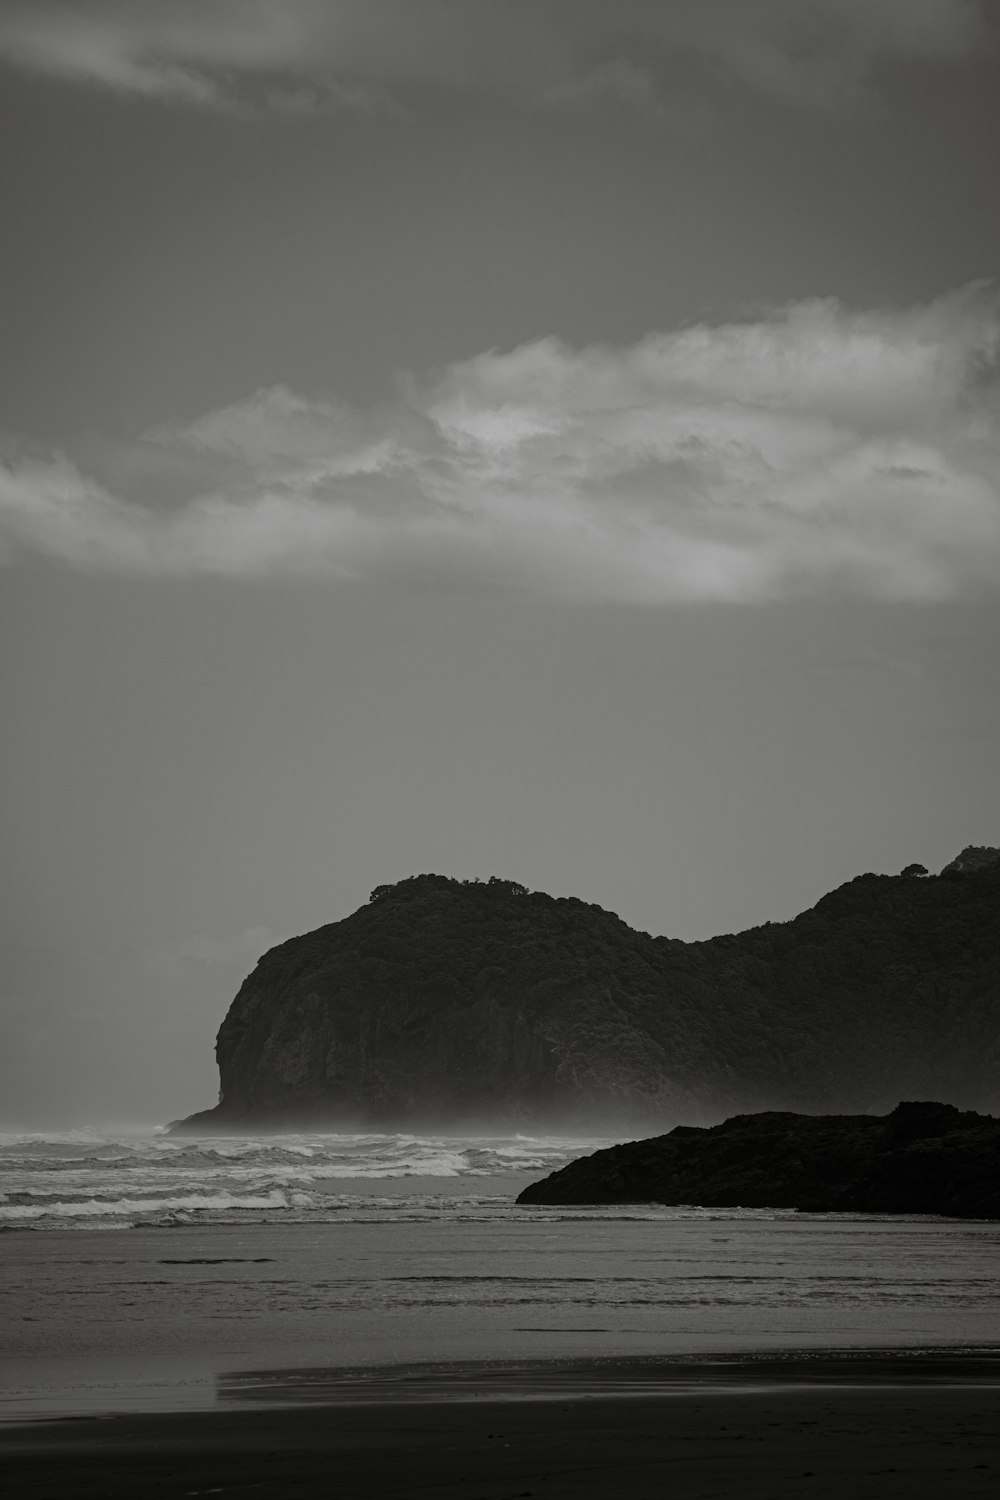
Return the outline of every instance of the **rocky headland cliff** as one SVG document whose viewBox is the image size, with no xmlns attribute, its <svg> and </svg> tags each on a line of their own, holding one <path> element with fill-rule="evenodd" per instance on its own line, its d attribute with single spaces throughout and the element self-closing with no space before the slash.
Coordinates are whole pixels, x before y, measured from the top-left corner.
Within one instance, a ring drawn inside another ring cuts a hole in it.
<svg viewBox="0 0 1000 1500">
<path fill-rule="evenodd" d="M 713 1207 L 763 1207 L 821 1211 L 940 1214 L 961 1217 L 1000 1218 L 1000 1120 L 937 1103 L 903 1103 L 886 1116 L 815 1116 L 773 1112 L 736 1116 L 709 1130 L 681 1126 L 666 1135 L 616 1146 L 576 1160 L 522 1191 L 517 1202 L 536 1205 L 651 1203 Z"/>
<path fill-rule="evenodd" d="M 614 914 L 571 897 L 557 899 L 505 880 L 464 882 L 429 874 L 377 889 L 355 914 L 269 950 L 240 989 L 217 1035 L 220 1103 L 174 1127 L 198 1132 L 276 1129 L 310 1125 L 560 1125 L 622 1132 L 677 1123 L 712 1123 L 738 1110 L 881 1111 L 906 1098 L 935 1097 L 969 1109 L 1000 1105 L 1000 862 L 978 866 L 927 875 L 859 876 L 793 920 L 691 944 L 632 930 Z"/>
<path fill-rule="evenodd" d="M 428 874 L 378 888 L 355 914 L 266 952 L 233 1001 L 217 1038 L 220 1103 L 174 1127 L 186 1131 L 277 1130 L 308 1125 L 548 1125 L 619 1131 L 683 1121 L 706 1124 L 747 1109 L 885 1111 L 902 1098 L 940 1098 L 969 1110 L 1000 1105 L 1000 852 L 968 850 L 939 876 L 858 876 L 794 919 L 703 942 L 682 942 L 635 932 L 610 911 L 496 879 L 470 882 Z"/>
</svg>

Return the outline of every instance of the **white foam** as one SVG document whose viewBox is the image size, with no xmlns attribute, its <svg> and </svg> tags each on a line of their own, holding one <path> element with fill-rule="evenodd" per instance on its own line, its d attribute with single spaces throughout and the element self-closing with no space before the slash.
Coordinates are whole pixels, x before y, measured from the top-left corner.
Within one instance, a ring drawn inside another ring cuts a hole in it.
<svg viewBox="0 0 1000 1500">
<path fill-rule="evenodd" d="M 266 1195 L 242 1196 L 226 1194 L 193 1194 L 173 1198 L 167 1197 L 140 1199 L 121 1198 L 116 1200 L 99 1199 L 52 1201 L 40 1204 L 10 1204 L 0 1206 L 0 1220 L 26 1220 L 47 1217 L 71 1218 L 78 1217 L 127 1217 L 140 1214 L 171 1212 L 181 1210 L 281 1209 L 289 1206 L 288 1196 L 276 1190 Z"/>
<path fill-rule="evenodd" d="M 152 1130 L 102 1130 L 89 1128 L 45 1134 L 0 1133 L 0 1221 L 83 1227 L 102 1219 L 141 1219 L 177 1212 L 256 1212 L 268 1218 L 332 1206 L 331 1184 L 366 1179 L 466 1179 L 484 1186 L 493 1175 L 519 1172 L 542 1174 L 610 1142 L 603 1140 L 523 1135 L 461 1137 L 388 1133 L 298 1133 L 280 1136 L 197 1139 L 169 1137 Z"/>
</svg>

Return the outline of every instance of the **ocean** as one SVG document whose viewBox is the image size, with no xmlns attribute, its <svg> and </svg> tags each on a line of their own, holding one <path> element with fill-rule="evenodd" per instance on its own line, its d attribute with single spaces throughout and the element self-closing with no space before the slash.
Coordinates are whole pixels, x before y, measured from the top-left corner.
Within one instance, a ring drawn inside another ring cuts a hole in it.
<svg viewBox="0 0 1000 1500">
<path fill-rule="evenodd" d="M 0 1417 L 197 1407 L 371 1388 L 390 1379 L 407 1391 L 485 1366 L 522 1372 L 540 1361 L 702 1359 L 812 1351 L 984 1349 L 1000 1345 L 1000 1224 L 917 1217 L 863 1216 L 689 1207 L 517 1207 L 519 1188 L 606 1140 L 541 1136 L 301 1135 L 201 1140 L 148 1131 L 81 1131 L 0 1137 Z"/>
</svg>

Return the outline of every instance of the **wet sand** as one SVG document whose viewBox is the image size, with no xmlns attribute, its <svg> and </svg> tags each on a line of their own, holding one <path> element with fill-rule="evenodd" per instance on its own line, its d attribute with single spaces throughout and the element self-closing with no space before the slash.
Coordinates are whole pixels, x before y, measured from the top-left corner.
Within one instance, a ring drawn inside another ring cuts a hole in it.
<svg viewBox="0 0 1000 1500">
<path fill-rule="evenodd" d="M 332 1392 L 318 1373 L 310 1385 L 276 1371 L 267 1405 L 247 1390 L 248 1405 L 194 1412 L 115 1416 L 0 1428 L 0 1467 L 8 1494 L 39 1500 L 127 1500 L 219 1495 L 231 1500 L 288 1497 L 425 1497 L 458 1495 L 475 1500 L 513 1500 L 517 1497 L 663 1497 L 667 1500 L 781 1500 L 794 1496 L 887 1500 L 897 1497 L 995 1497 L 1000 1491 L 1000 1387 L 994 1362 L 955 1356 L 926 1366 L 906 1360 L 807 1362 L 773 1359 L 700 1376 L 676 1366 L 641 1375 L 630 1365 L 522 1371 L 494 1382 L 489 1371 L 425 1383 L 419 1399 L 404 1380 L 353 1402 Z"/>
</svg>

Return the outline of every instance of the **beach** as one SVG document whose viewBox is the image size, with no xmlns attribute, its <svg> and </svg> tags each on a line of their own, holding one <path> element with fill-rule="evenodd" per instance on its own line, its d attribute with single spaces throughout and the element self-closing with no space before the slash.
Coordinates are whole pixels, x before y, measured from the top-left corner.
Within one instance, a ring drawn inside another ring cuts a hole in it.
<svg viewBox="0 0 1000 1500">
<path fill-rule="evenodd" d="M 0 1249 L 0 1470 L 13 1497 L 346 1496 L 733 1496 L 991 1496 L 1000 1480 L 1000 1284 L 994 1223 L 929 1218 L 658 1207 L 523 1208 L 513 1201 L 521 1185 L 584 1144 L 544 1139 L 466 1140 L 334 1136 L 203 1142 L 82 1136 L 8 1140 Z"/>
<path fill-rule="evenodd" d="M 637 1395 L 626 1369 L 605 1369 L 589 1393 L 578 1378 L 563 1391 L 490 1393 L 488 1371 L 471 1377 L 463 1395 L 326 1403 L 252 1410 L 141 1415 L 34 1424 L 0 1430 L 0 1459 L 10 1495 L 43 1500 L 221 1495 L 229 1497 L 466 1496 L 471 1500 L 506 1500 L 510 1497 L 655 1497 L 781 1500 L 794 1496 L 891 1500 L 895 1497 L 994 1497 L 1000 1477 L 1000 1380 L 977 1367 L 950 1366 L 946 1378 L 882 1367 L 876 1377 L 860 1368 L 803 1372 L 794 1361 L 777 1361 L 751 1379 L 732 1369 L 720 1384 L 679 1384 Z M 614 1395 L 619 1376 L 628 1388 Z"/>
</svg>

